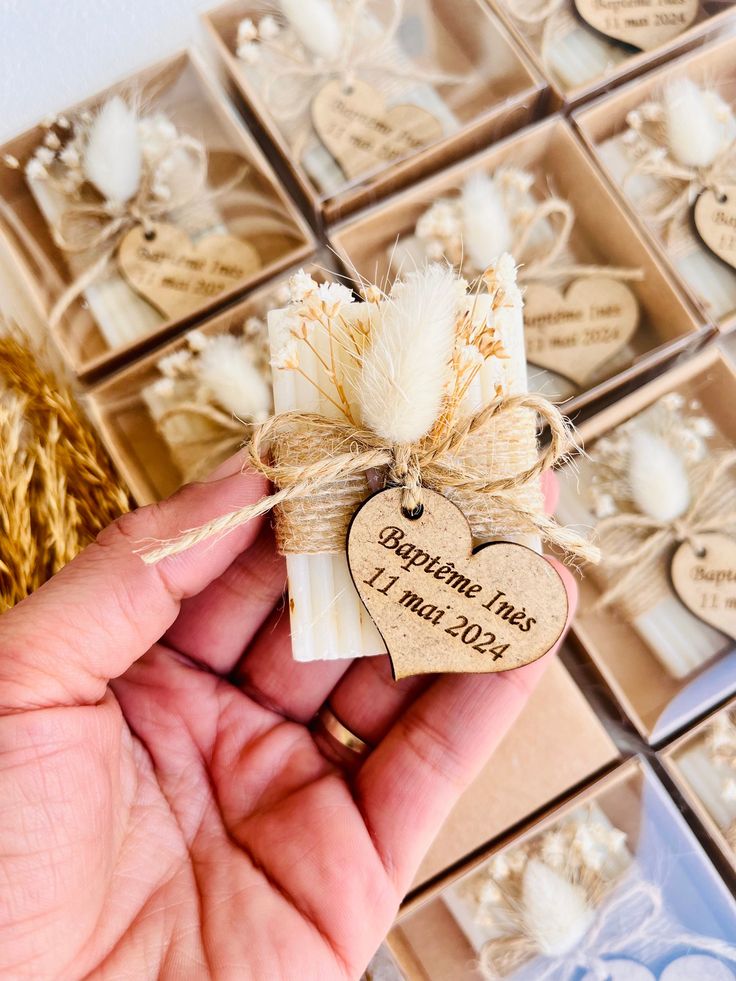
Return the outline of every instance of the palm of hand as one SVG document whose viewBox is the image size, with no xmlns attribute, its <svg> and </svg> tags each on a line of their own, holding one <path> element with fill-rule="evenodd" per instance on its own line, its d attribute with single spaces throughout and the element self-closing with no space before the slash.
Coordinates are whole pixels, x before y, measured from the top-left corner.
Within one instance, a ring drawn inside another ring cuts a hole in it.
<svg viewBox="0 0 736 981">
<path fill-rule="evenodd" d="M 290 658 L 287 620 L 278 607 L 284 576 L 267 531 L 252 527 L 151 570 L 132 554 L 131 543 L 150 536 L 163 537 L 195 522 L 260 495 L 261 484 L 239 476 L 189 488 L 165 505 L 128 516 L 44 589 L 0 620 L 0 971 L 7 978 L 151 977 L 297 979 L 356 978 L 387 930 L 424 850 L 456 798 L 519 710 L 541 667 L 535 664 L 510 675 L 388 683 L 386 659 L 297 665 Z M 336 713 L 377 747 L 356 774 L 347 775 L 315 741 L 306 723 L 329 694 Z"/>
</svg>

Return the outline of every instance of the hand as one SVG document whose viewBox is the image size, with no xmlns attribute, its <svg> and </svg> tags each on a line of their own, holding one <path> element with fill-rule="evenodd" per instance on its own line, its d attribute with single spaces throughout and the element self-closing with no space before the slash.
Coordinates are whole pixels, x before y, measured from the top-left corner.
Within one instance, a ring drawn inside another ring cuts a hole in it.
<svg viewBox="0 0 736 981">
<path fill-rule="evenodd" d="M 291 659 L 288 616 L 281 604 L 286 575 L 266 522 L 252 523 L 225 538 L 147 567 L 133 551 L 142 540 L 166 537 L 259 498 L 267 489 L 256 475 L 241 475 L 239 459 L 230 461 L 207 483 L 188 486 L 165 502 L 123 516 L 46 586 L 0 618 L 0 976 L 4 979 L 158 978 L 217 979 L 355 979 L 389 928 L 424 853 L 454 803 L 519 713 L 549 658 L 506 674 L 415 678 L 393 684 L 386 658 L 298 664 Z M 347 775 L 315 741 L 307 725 L 328 695 L 337 717 L 375 748 L 356 772 Z M 561 570 L 573 598 L 572 578 Z"/>
</svg>

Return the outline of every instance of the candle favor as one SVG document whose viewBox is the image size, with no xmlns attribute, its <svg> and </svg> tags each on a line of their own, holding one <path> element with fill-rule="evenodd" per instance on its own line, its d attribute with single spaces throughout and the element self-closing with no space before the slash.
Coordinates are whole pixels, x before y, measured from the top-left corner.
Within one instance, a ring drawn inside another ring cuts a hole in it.
<svg viewBox="0 0 736 981">
<path fill-rule="evenodd" d="M 536 59 L 551 83 L 556 102 L 567 105 L 576 105 L 626 78 L 631 77 L 680 49 L 686 49 L 698 37 L 709 31 L 715 32 L 717 25 L 728 17 L 728 6 L 717 0 L 659 0 L 656 5 L 647 0 L 626 0 L 625 4 L 602 0 L 494 0 L 506 15 L 531 55 Z"/>
<path fill-rule="evenodd" d="M 543 66 L 563 93 L 577 89 L 609 76 L 630 56 L 630 51 L 614 40 L 603 36 L 593 27 L 578 16 L 574 0 L 503 0 L 499 0 L 501 5 L 538 55 Z"/>
<path fill-rule="evenodd" d="M 633 626 L 672 679 L 685 679 L 732 645 L 722 630 L 715 627 L 714 614 L 729 608 L 726 596 L 718 596 L 718 609 L 708 609 L 714 601 L 700 599 L 705 587 L 714 586 L 720 594 L 729 588 L 717 579 L 715 570 L 724 562 L 715 545 L 724 537 L 736 536 L 736 458 L 733 451 L 714 446 L 715 428 L 697 400 L 689 400 L 676 391 L 667 394 L 587 447 L 578 467 L 562 471 L 559 513 L 564 521 L 594 527 L 602 558 L 601 566 L 590 571 L 602 590 L 598 605 L 612 608 Z M 684 581 L 678 581 L 678 563 L 687 562 L 685 579 L 699 591 L 688 596 Z M 581 617 L 596 616 L 595 610 L 583 610 Z"/>
<path fill-rule="evenodd" d="M 301 661 L 362 656 L 388 651 L 397 677 L 429 671 L 503 671 L 542 656 L 560 636 L 567 617 L 566 593 L 558 574 L 538 553 L 543 537 L 576 555 L 596 556 L 584 538 L 559 527 L 542 512 L 540 473 L 570 447 L 568 430 L 557 409 L 540 396 L 525 395 L 522 307 L 513 260 L 506 254 L 484 273 L 481 292 L 469 293 L 467 283 L 445 266 L 433 265 L 405 276 L 386 295 L 368 285 L 361 303 L 340 283 L 320 284 L 303 272 L 292 278 L 292 304 L 269 314 L 275 417 L 255 429 L 249 445 L 250 462 L 273 481 L 277 490 L 260 502 L 142 551 L 145 561 L 154 562 L 274 509 L 278 547 L 287 557 L 294 658 Z M 551 444 L 539 455 L 536 443 L 537 413 L 551 428 Z"/>
<path fill-rule="evenodd" d="M 645 763 L 632 759 L 502 845 L 493 845 L 460 876 L 448 870 L 429 896 L 413 898 L 387 939 L 408 981 L 483 980 L 490 981 L 683 981 L 732 978 L 736 960 L 733 899 L 674 804 Z"/>
<path fill-rule="evenodd" d="M 445 259 L 469 277 L 476 277 L 504 251 L 511 251 L 520 263 L 519 282 L 525 286 L 525 339 L 528 362 L 538 368 L 532 379 L 533 388 L 559 400 L 594 385 L 631 364 L 636 354 L 630 342 L 639 324 L 639 305 L 636 295 L 625 283 L 643 279 L 643 270 L 578 261 L 572 241 L 576 217 L 572 204 L 555 194 L 539 195 L 534 173 L 505 165 L 492 174 L 478 171 L 467 177 L 456 194 L 439 197 L 418 219 L 414 235 L 406 236 L 390 247 L 390 263 L 395 272 L 422 261 Z"/>
<path fill-rule="evenodd" d="M 532 118 L 544 85 L 519 54 L 501 22 L 481 0 L 454 5 L 442 0 L 227 0 L 203 19 L 236 87 L 280 151 L 298 187 L 319 221 L 330 222 L 469 152 L 474 146 L 497 139 Z"/>
<path fill-rule="evenodd" d="M 233 296 L 303 252 L 309 237 L 305 227 L 269 176 L 263 158 L 226 108 L 219 105 L 206 77 L 192 60 L 178 58 L 85 105 L 50 118 L 34 131 L 8 144 L 3 159 L 8 203 L 5 214 L 38 272 L 40 289 L 50 298 L 49 325 L 73 366 L 81 375 L 91 372 Z"/>
<path fill-rule="evenodd" d="M 736 188 L 736 152 L 736 118 L 732 107 L 714 89 L 702 86 L 685 75 L 672 78 L 648 99 L 627 113 L 625 130 L 602 142 L 598 148 L 602 161 L 658 237 L 689 288 L 713 320 L 722 320 L 736 313 Z"/>
</svg>

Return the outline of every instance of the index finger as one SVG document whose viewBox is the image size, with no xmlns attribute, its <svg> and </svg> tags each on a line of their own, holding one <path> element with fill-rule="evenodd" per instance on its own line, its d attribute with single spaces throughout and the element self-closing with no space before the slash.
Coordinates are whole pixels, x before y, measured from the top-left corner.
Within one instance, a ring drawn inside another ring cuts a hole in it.
<svg viewBox="0 0 736 981">
<path fill-rule="evenodd" d="M 235 557 L 253 542 L 261 524 L 256 520 L 219 539 L 206 541 L 178 555 L 167 557 L 156 565 L 146 565 L 135 551 L 147 539 L 166 539 L 258 500 L 267 492 L 266 480 L 254 473 L 240 473 L 241 457 L 230 461 L 230 474 L 205 483 L 188 485 L 167 500 L 124 515 L 105 530 L 82 553 L 38 591 L 0 617 L 0 713 L 56 705 L 95 703 L 103 696 L 108 680 L 119 676 L 154 644 L 176 619 L 182 599 L 196 594 L 228 567 Z"/>
</svg>

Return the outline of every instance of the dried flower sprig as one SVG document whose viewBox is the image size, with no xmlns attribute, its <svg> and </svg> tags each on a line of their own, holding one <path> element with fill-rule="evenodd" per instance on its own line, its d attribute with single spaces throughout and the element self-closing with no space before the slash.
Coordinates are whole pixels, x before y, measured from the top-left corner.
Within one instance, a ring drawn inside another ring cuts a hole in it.
<svg viewBox="0 0 736 981">
<path fill-rule="evenodd" d="M 0 611 L 7 609 L 31 593 L 86 546 L 108 524 L 131 506 L 127 493 L 119 481 L 106 454 L 77 403 L 70 387 L 42 363 L 41 356 L 18 335 L 0 336 L 0 559 Z"/>
<path fill-rule="evenodd" d="M 452 908 L 461 903 L 461 923 L 469 914 L 483 976 L 491 980 L 506 977 L 522 964 L 536 956 L 562 957 L 574 950 L 592 924 L 596 911 L 631 863 L 626 834 L 611 824 L 596 806 L 581 808 L 545 832 L 518 846 L 507 848 L 455 887 Z"/>
</svg>

